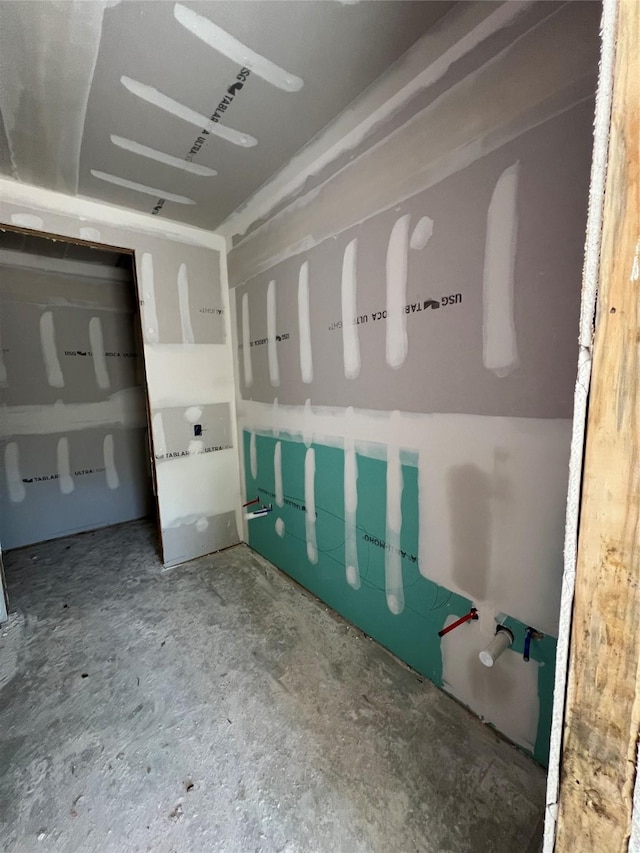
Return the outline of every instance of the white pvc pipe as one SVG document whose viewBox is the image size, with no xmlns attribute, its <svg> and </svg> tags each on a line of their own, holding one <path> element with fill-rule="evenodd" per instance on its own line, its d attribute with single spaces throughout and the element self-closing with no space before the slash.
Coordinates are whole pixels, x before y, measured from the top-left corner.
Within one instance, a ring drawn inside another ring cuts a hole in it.
<svg viewBox="0 0 640 853">
<path fill-rule="evenodd" d="M 499 627 L 493 639 L 486 649 L 482 650 L 479 654 L 480 661 L 487 667 L 492 667 L 500 656 L 506 649 L 510 648 L 513 642 L 513 636 L 509 630 L 504 628 Z"/>
</svg>

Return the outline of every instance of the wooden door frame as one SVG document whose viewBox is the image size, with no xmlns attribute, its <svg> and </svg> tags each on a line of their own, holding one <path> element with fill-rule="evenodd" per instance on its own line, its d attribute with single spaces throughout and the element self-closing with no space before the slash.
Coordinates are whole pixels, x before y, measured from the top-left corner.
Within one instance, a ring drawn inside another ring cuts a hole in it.
<svg viewBox="0 0 640 853">
<path fill-rule="evenodd" d="M 615 56 L 598 285 L 598 309 L 595 333 L 582 482 L 578 544 L 567 689 L 560 769 L 558 821 L 554 849 L 560 853 L 587 851 L 614 853 L 629 850 L 640 726 L 640 0 L 617 0 L 615 20 Z"/>
</svg>

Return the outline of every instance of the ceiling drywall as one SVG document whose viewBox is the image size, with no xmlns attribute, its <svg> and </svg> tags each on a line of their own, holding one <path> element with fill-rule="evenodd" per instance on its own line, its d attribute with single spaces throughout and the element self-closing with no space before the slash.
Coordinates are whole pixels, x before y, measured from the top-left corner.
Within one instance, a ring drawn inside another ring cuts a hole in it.
<svg viewBox="0 0 640 853">
<path fill-rule="evenodd" d="M 454 2 L 415 2 L 371 0 L 342 3 L 323 0 L 187 2 L 182 3 L 127 0 L 15 2 L 0 0 L 0 173 L 24 182 L 104 201 L 210 229 L 218 225 L 381 74 L 453 6 Z"/>
</svg>

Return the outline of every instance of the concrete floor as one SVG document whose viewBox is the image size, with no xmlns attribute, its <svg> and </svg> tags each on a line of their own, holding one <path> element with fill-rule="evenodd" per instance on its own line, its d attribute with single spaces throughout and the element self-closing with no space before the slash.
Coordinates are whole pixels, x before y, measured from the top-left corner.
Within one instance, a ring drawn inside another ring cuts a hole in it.
<svg viewBox="0 0 640 853">
<path fill-rule="evenodd" d="M 424 682 L 243 545 L 163 573 L 154 551 L 154 533 L 148 524 L 138 522 L 23 549 L 5 556 L 13 617 L 0 632 L 0 848 L 6 853 L 36 851 L 122 853 L 129 851 L 248 853 L 252 851 L 428 853 L 496 851 L 530 853 L 538 849 L 544 791 L 544 772 L 433 686 Z"/>
</svg>

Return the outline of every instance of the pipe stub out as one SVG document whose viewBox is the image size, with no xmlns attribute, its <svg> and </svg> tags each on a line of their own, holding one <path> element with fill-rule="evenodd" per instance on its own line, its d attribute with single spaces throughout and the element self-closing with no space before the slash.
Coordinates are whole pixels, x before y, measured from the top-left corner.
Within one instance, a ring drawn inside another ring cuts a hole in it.
<svg viewBox="0 0 640 853">
<path fill-rule="evenodd" d="M 497 629 L 496 634 L 490 644 L 478 654 L 482 664 L 488 667 L 492 667 L 503 652 L 512 646 L 514 638 L 510 630 L 501 626 Z"/>
</svg>

